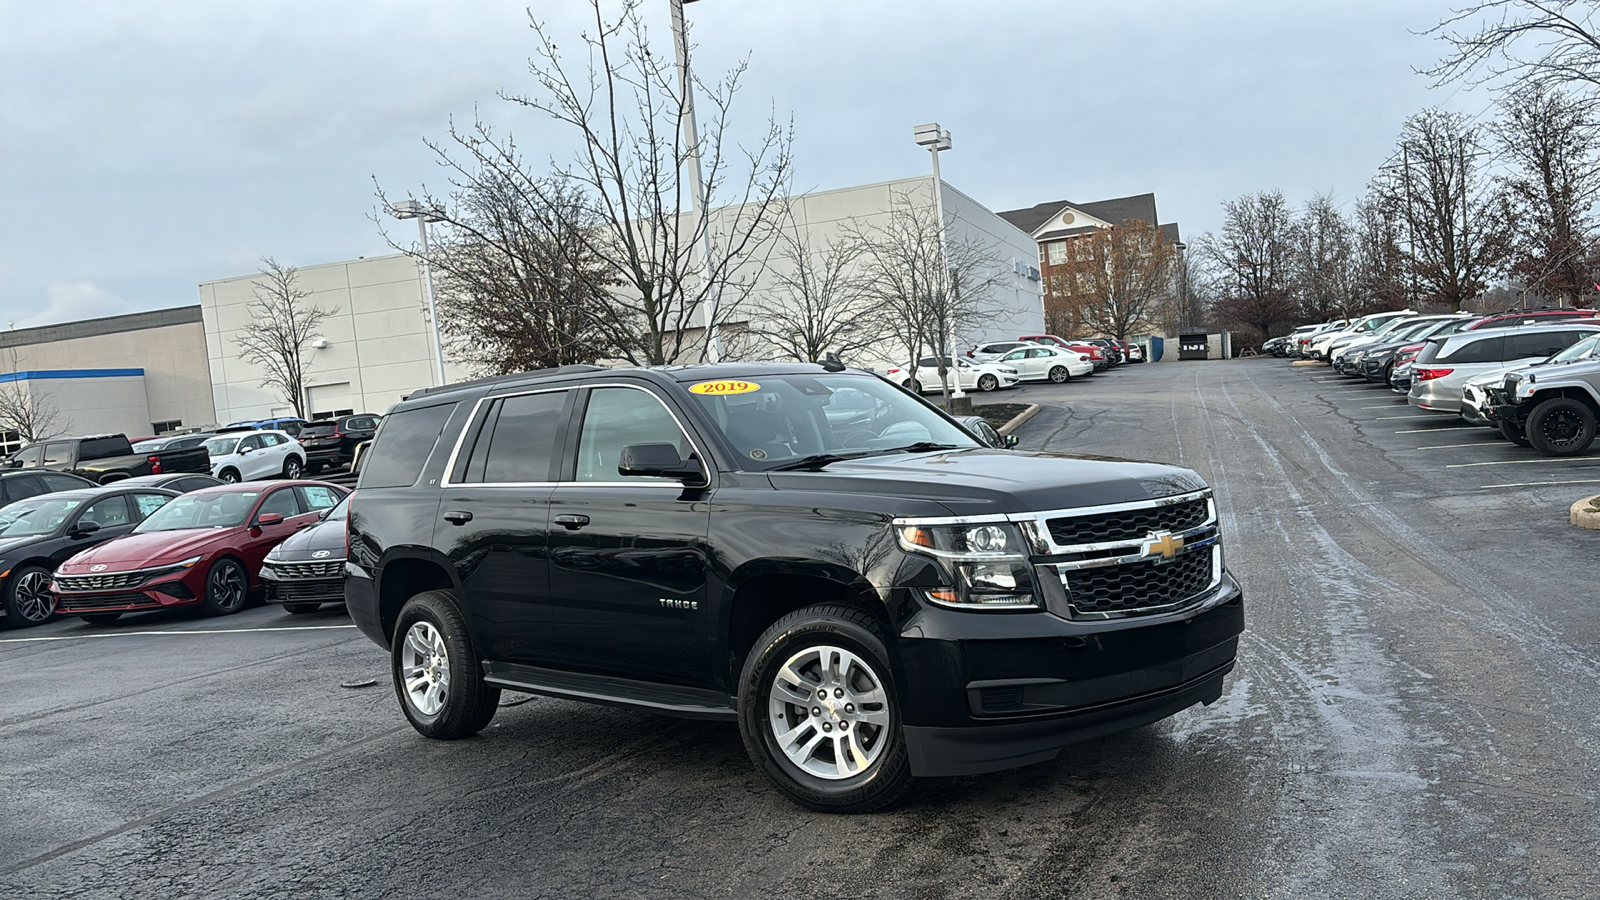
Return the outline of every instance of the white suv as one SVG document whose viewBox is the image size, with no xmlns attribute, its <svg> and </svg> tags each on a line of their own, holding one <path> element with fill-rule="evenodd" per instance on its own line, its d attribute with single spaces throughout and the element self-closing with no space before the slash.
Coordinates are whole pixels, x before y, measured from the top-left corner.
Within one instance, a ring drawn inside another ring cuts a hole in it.
<svg viewBox="0 0 1600 900">
<path fill-rule="evenodd" d="M 275 477 L 299 478 L 305 467 L 305 450 L 295 439 L 283 431 L 254 431 L 219 435 L 203 442 L 211 457 L 211 475 L 228 483 Z"/>
</svg>

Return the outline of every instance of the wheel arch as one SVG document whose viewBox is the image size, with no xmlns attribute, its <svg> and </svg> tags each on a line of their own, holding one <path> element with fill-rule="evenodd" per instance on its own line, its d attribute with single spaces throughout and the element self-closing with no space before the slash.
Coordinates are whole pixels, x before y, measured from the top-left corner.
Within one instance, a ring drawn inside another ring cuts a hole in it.
<svg viewBox="0 0 1600 900">
<path fill-rule="evenodd" d="M 899 663 L 894 651 L 893 630 L 887 606 L 867 579 L 845 567 L 819 560 L 761 559 L 743 564 L 729 577 L 722 606 L 720 631 L 725 637 L 728 659 L 728 684 L 737 685 L 745 659 L 762 633 L 785 615 L 808 606 L 824 603 L 848 605 L 869 612 L 878 623 L 896 669 Z"/>
<path fill-rule="evenodd" d="M 392 644 L 395 626 L 401 609 L 412 596 L 434 590 L 460 591 L 460 584 L 453 565 L 426 551 L 397 548 L 378 565 L 375 576 L 379 622 L 383 634 Z"/>
<path fill-rule="evenodd" d="M 1540 404 L 1548 400 L 1559 398 L 1573 399 L 1583 403 L 1600 417 L 1600 401 L 1587 389 L 1575 386 L 1562 386 L 1536 391 L 1530 399 L 1528 407 L 1529 414 Z"/>
</svg>

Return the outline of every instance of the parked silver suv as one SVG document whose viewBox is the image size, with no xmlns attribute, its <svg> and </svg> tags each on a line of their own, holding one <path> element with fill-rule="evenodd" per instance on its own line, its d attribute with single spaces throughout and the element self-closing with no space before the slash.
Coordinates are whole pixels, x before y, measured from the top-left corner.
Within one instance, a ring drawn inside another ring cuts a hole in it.
<svg viewBox="0 0 1600 900">
<path fill-rule="evenodd" d="M 1457 414 L 1462 414 L 1464 384 L 1475 376 L 1522 367 L 1548 358 L 1591 334 L 1600 333 L 1600 322 L 1587 322 L 1466 331 L 1428 340 L 1414 361 L 1408 403 L 1422 409 Z"/>
</svg>

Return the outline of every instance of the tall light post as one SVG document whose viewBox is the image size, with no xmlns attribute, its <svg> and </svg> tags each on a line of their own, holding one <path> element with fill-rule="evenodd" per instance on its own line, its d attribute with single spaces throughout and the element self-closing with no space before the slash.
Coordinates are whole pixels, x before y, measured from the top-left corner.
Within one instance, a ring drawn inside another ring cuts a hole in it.
<svg viewBox="0 0 1600 900">
<path fill-rule="evenodd" d="M 414 199 L 409 199 L 390 203 L 388 213 L 398 219 L 416 219 L 418 223 L 425 274 L 425 289 L 431 330 L 434 371 L 437 385 L 442 386 L 446 380 L 442 355 L 442 346 L 436 306 L 427 224 L 443 220 L 437 211 Z"/>
<path fill-rule="evenodd" d="M 953 290 L 954 274 L 950 270 L 946 238 L 946 229 L 942 198 L 942 181 L 940 176 L 939 151 L 952 149 L 951 133 L 941 128 L 938 123 L 928 123 L 914 127 L 914 140 L 917 145 L 927 147 L 932 158 L 933 185 L 939 240 L 940 255 L 945 271 L 945 277 L 949 278 Z M 954 347 L 951 339 L 953 335 L 948 332 L 942 335 L 946 346 L 946 351 L 951 361 L 951 371 L 955 384 L 952 398 L 965 398 L 959 375 L 954 372 Z"/>
<path fill-rule="evenodd" d="M 707 343 L 706 353 L 710 362 L 720 362 L 719 329 L 716 320 L 719 297 L 717 288 L 712 284 L 711 241 L 711 224 L 709 220 L 709 198 L 704 195 L 700 151 L 700 142 L 696 122 L 683 5 L 696 0 L 669 0 L 677 69 L 683 106 L 683 136 L 689 151 L 688 163 L 691 195 L 691 210 L 695 216 L 706 216 L 701 243 L 701 265 L 703 281 L 706 287 L 705 316 Z"/>
</svg>

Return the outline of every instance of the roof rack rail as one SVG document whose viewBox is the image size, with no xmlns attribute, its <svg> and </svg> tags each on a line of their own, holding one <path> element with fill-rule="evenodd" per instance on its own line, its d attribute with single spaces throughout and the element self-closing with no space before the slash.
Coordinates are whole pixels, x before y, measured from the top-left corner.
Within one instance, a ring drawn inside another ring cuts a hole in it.
<svg viewBox="0 0 1600 900">
<path fill-rule="evenodd" d="M 482 378 L 422 388 L 411 392 L 401 399 L 409 399 L 468 388 L 516 381 L 532 376 L 546 375 L 550 376 L 605 371 L 606 367 L 587 364 L 570 364 L 554 368 L 545 368 Z"/>
</svg>

